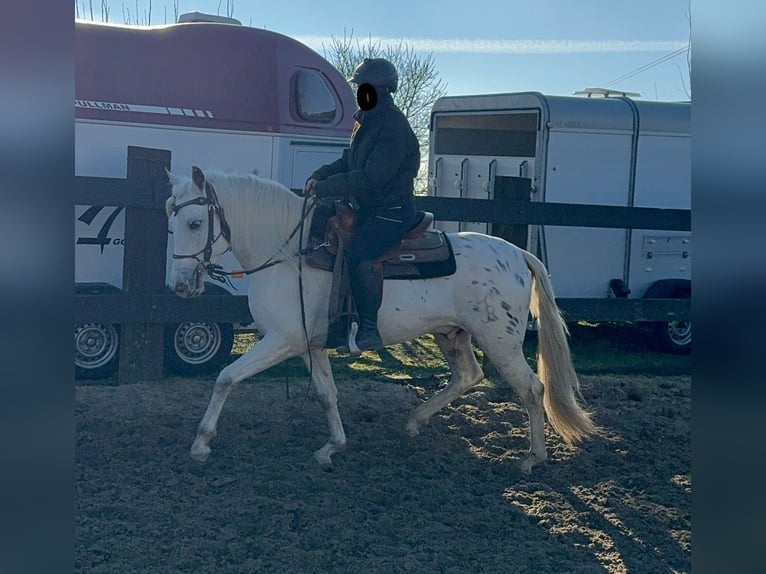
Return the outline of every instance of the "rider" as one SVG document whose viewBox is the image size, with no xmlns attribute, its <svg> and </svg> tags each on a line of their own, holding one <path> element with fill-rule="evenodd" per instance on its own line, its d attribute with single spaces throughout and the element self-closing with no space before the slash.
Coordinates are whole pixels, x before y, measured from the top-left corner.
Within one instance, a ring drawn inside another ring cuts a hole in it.
<svg viewBox="0 0 766 574">
<path fill-rule="evenodd" d="M 416 221 L 416 211 L 413 182 L 420 165 L 419 143 L 406 117 L 393 102 L 392 95 L 398 88 L 398 73 L 393 64 L 382 58 L 368 58 L 356 67 L 349 82 L 357 85 L 357 101 L 360 107 L 354 115 L 355 122 L 349 144 L 340 159 L 321 167 L 309 176 L 303 192 L 319 197 L 351 197 L 358 203 L 357 227 L 347 252 L 352 290 L 360 321 L 360 329 L 355 339 L 360 350 L 379 349 L 383 347 L 377 327 L 377 314 L 382 298 L 382 281 L 373 262 L 400 242 Z"/>
</svg>

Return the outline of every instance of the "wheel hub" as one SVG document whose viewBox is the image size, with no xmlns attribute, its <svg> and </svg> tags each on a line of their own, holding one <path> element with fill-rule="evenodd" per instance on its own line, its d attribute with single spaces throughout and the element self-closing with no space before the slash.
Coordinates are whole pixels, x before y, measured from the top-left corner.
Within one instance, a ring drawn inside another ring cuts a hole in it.
<svg viewBox="0 0 766 574">
<path fill-rule="evenodd" d="M 109 362 L 115 355 L 117 348 L 117 333 L 111 325 L 92 323 L 76 325 L 75 330 L 75 363 L 86 368 L 97 368 Z"/>
<path fill-rule="evenodd" d="M 197 364 L 207 362 L 219 349 L 221 342 L 220 336 L 216 325 L 205 323 L 186 323 L 179 326 L 176 334 L 174 347 L 179 356 L 183 358 L 186 362 Z"/>
<path fill-rule="evenodd" d="M 668 323 L 668 335 L 673 342 L 678 345 L 686 345 L 690 343 L 691 339 L 691 322 L 687 321 L 673 321 Z"/>
</svg>

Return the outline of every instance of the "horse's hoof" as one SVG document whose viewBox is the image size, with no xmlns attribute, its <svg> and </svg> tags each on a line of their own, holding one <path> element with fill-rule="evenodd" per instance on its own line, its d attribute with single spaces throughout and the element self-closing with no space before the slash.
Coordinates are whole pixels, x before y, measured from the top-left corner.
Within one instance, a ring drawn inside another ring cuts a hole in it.
<svg viewBox="0 0 766 574">
<path fill-rule="evenodd" d="M 332 465 L 331 457 L 321 452 L 321 450 L 314 453 L 314 458 L 321 468 L 326 469 L 330 468 Z"/>
<path fill-rule="evenodd" d="M 331 466 L 332 462 L 331 458 L 332 454 L 338 450 L 334 445 L 328 443 L 314 453 L 314 457 L 321 467 L 326 469 Z"/>
<path fill-rule="evenodd" d="M 542 459 L 538 457 L 530 455 L 521 462 L 520 467 L 521 472 L 526 475 L 530 475 L 533 467 L 545 461 L 546 459 Z"/>
<path fill-rule="evenodd" d="M 190 451 L 190 455 L 193 460 L 200 462 L 205 462 L 208 458 L 211 451 L 210 447 L 206 445 L 199 445 L 195 442 L 192 446 Z"/>
<path fill-rule="evenodd" d="M 408 438 L 413 439 L 419 436 L 420 432 L 417 424 L 413 422 L 408 422 L 405 428 L 405 433 Z"/>
</svg>

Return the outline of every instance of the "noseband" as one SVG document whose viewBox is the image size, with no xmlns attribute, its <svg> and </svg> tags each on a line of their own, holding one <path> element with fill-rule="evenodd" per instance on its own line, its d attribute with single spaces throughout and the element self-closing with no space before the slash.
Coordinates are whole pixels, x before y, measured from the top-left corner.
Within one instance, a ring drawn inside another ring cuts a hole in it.
<svg viewBox="0 0 766 574">
<path fill-rule="evenodd" d="M 208 234 L 207 241 L 204 247 L 196 253 L 180 255 L 173 252 L 172 259 L 195 259 L 199 264 L 197 270 L 198 274 L 205 270 L 214 279 L 225 283 L 225 276 L 215 272 L 220 266 L 212 263 L 211 258 L 213 246 L 221 236 L 230 244 L 231 234 L 229 225 L 225 218 L 224 211 L 218 200 L 214 187 L 206 180 L 205 185 L 205 196 L 201 196 L 173 206 L 172 209 L 173 215 L 177 215 L 182 208 L 191 205 L 208 205 Z M 214 236 L 214 215 L 218 214 L 220 229 L 218 235 Z M 204 256 L 202 260 L 198 259 L 200 255 Z"/>
</svg>

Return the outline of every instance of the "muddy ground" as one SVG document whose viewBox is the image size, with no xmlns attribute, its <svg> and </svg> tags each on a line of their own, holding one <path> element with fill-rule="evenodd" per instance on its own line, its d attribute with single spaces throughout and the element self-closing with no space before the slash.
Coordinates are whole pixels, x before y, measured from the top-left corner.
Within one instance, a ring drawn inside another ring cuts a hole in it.
<svg viewBox="0 0 766 574">
<path fill-rule="evenodd" d="M 417 439 L 406 439 L 403 430 L 409 411 L 444 384 L 442 378 L 338 380 L 340 408 L 348 438 L 348 450 L 335 455 L 332 470 L 320 470 L 311 455 L 328 438 L 324 412 L 302 378 L 255 377 L 235 389 L 225 407 L 209 460 L 202 465 L 189 459 L 188 450 L 209 397 L 214 377 L 168 378 L 161 383 L 76 387 L 76 571 L 92 573 L 180 572 L 219 573 L 569 573 L 670 573 L 691 571 L 691 381 L 689 375 L 581 375 L 584 397 L 606 435 L 570 449 L 546 428 L 550 461 L 525 477 L 516 468 L 528 447 L 527 420 L 512 390 L 487 380 L 432 419 Z"/>
</svg>

